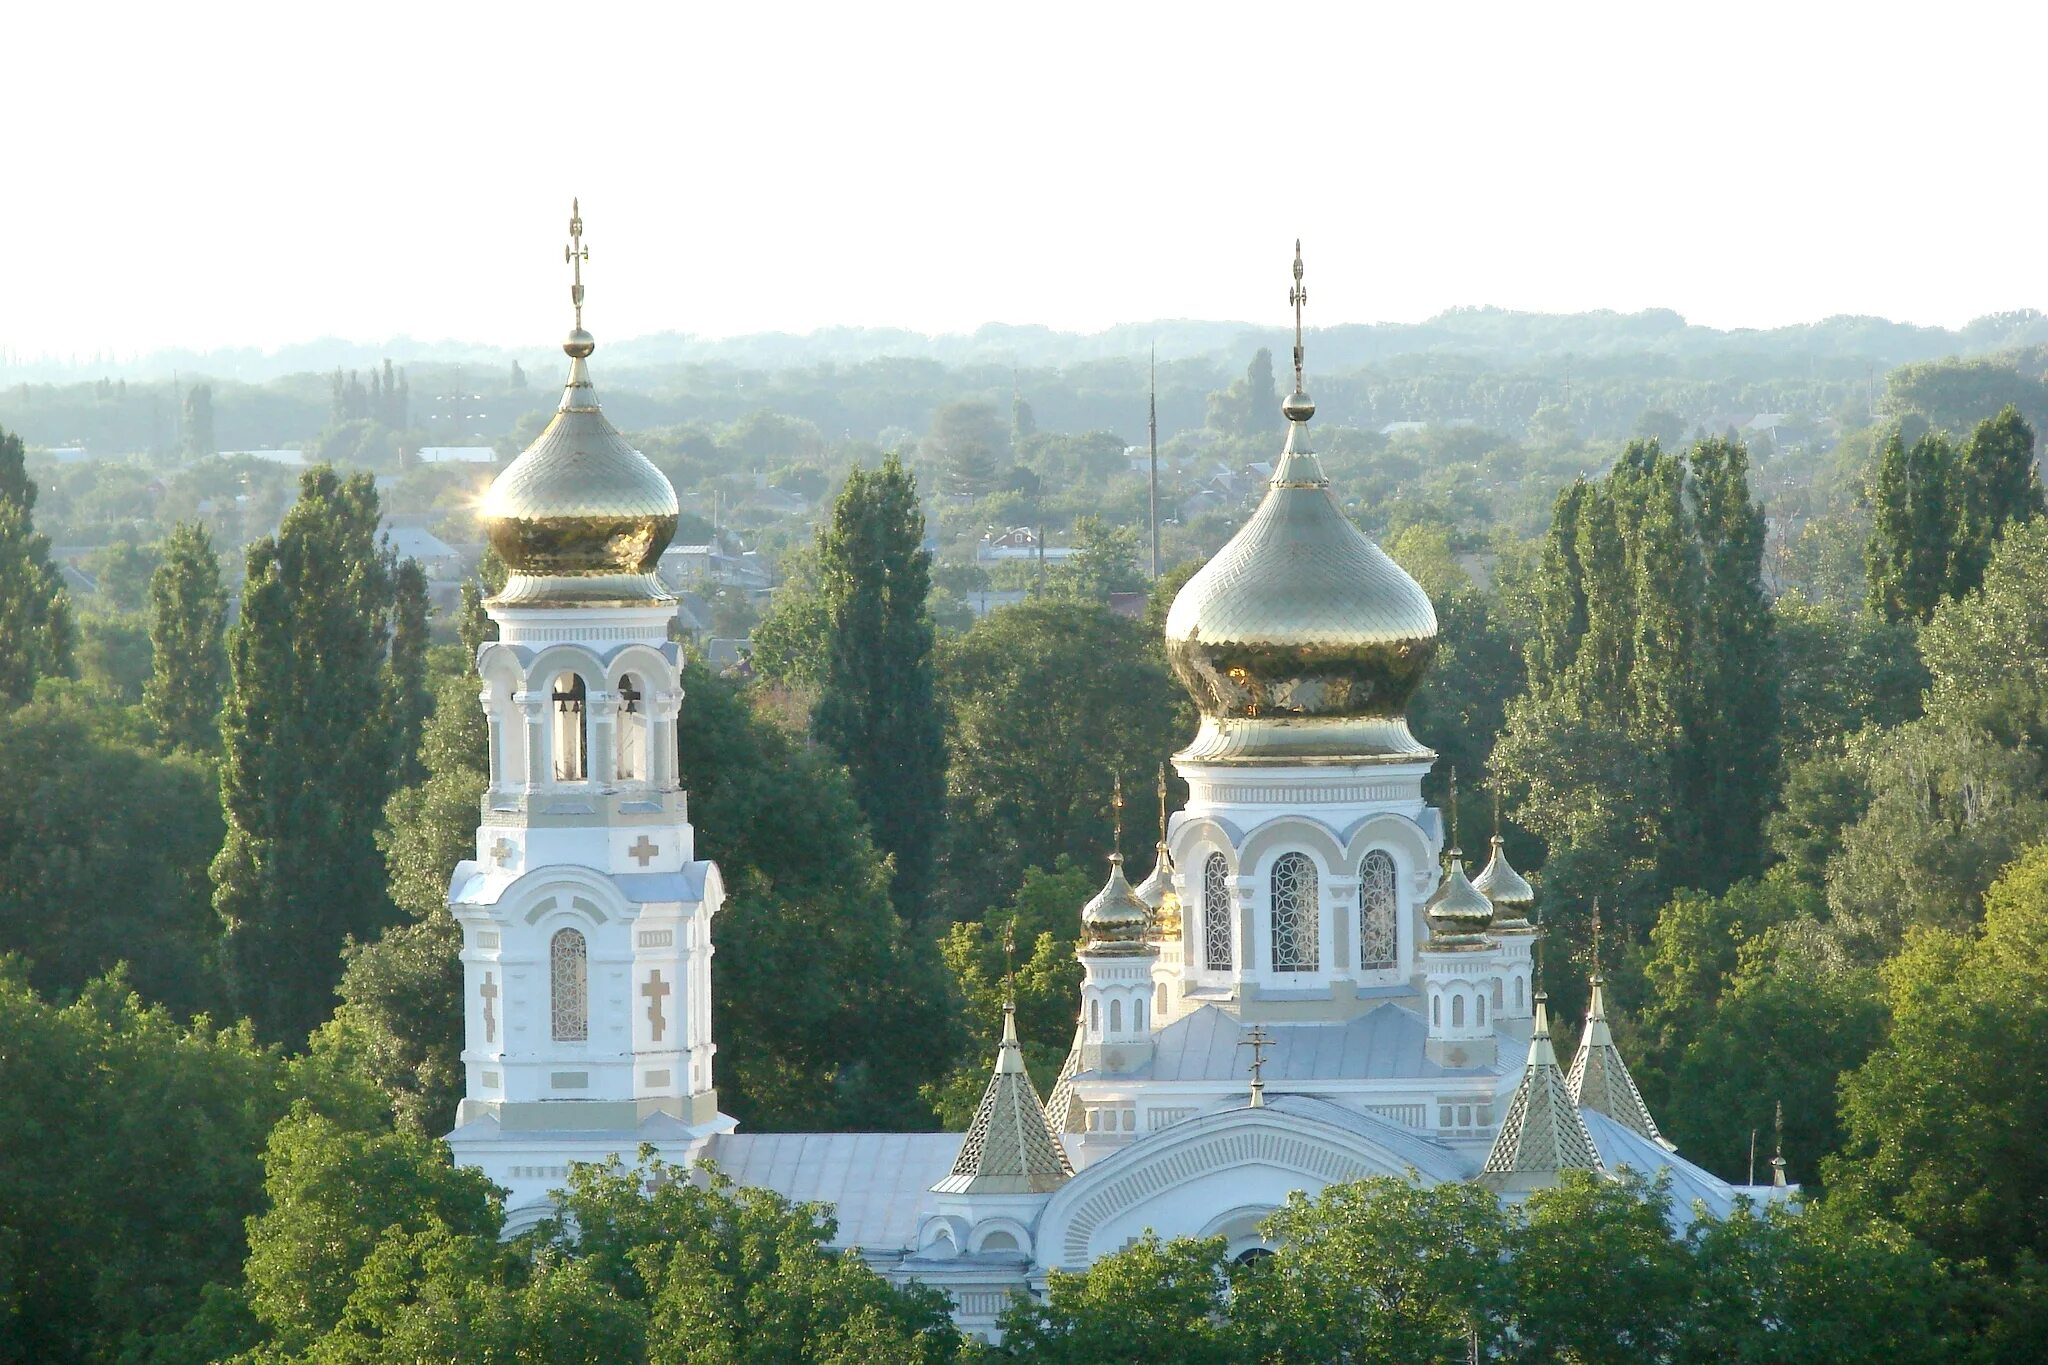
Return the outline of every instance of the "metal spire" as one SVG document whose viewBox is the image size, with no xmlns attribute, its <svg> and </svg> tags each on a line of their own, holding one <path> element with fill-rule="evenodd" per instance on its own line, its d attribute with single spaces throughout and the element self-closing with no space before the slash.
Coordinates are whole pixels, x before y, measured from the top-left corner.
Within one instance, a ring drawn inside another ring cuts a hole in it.
<svg viewBox="0 0 2048 1365">
<path fill-rule="evenodd" d="M 1592 912 L 1591 929 L 1592 934 L 1591 955 L 1591 972 L 1592 980 L 1596 985 L 1601 982 L 1600 961 L 1601 931 L 1601 919 L 1599 898 L 1595 896 L 1592 903 Z"/>
<path fill-rule="evenodd" d="M 1113 778 L 1112 810 L 1113 826 L 1113 853 L 1110 861 L 1118 864 L 1122 863 L 1121 848 L 1121 815 L 1125 803 L 1121 791 L 1121 782 L 1120 773 L 1114 773 Z"/>
<path fill-rule="evenodd" d="M 583 328 L 582 309 L 585 296 L 585 288 L 581 279 L 581 264 L 589 259 L 589 252 L 582 242 L 583 222 L 580 216 L 580 201 L 572 197 L 572 215 L 569 225 L 570 242 L 565 246 L 565 262 L 572 265 L 571 299 L 574 310 L 574 327 L 563 348 L 574 359 L 586 359 L 594 349 L 594 341 Z"/>
<path fill-rule="evenodd" d="M 1786 1171 L 1787 1166 L 1783 1153 L 1782 1133 L 1783 1127 L 1783 1114 L 1782 1099 L 1775 1104 L 1775 1151 L 1770 1163 L 1772 1170 L 1772 1183 L 1774 1188 L 1786 1188 L 1788 1184 Z"/>
<path fill-rule="evenodd" d="M 1307 296 L 1303 282 L 1304 270 L 1300 239 L 1297 239 L 1293 268 L 1293 285 L 1288 299 L 1295 312 L 1295 337 L 1293 351 L 1293 360 L 1295 380 L 1294 391 L 1298 394 L 1305 394 L 1304 369 L 1305 352 L 1303 342 L 1302 312 Z"/>
<path fill-rule="evenodd" d="M 1265 1049 L 1271 1046 L 1273 1040 L 1261 1024 L 1256 1024 L 1243 1040 L 1244 1045 L 1251 1046 L 1253 1053 L 1253 1060 L 1250 1069 L 1251 1080 L 1249 1106 L 1254 1107 L 1264 1107 L 1263 1065 Z"/>
<path fill-rule="evenodd" d="M 1156 404 L 1156 343 L 1151 350 L 1149 369 L 1148 426 L 1149 433 L 1150 463 L 1148 497 L 1148 509 L 1150 532 L 1150 578 L 1156 582 L 1160 575 L 1160 543 L 1158 493 L 1158 428 Z"/>
<path fill-rule="evenodd" d="M 1457 772 L 1456 767 L 1451 767 L 1449 774 L 1450 847 L 1447 856 L 1456 857 L 1461 853 L 1458 830 L 1458 803 Z"/>
</svg>

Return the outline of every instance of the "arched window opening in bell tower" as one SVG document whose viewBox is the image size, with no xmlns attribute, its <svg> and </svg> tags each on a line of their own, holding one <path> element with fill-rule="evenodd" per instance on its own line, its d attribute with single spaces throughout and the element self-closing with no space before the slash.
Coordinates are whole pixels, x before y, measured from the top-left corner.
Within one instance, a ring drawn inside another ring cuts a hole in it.
<svg viewBox="0 0 2048 1365">
<path fill-rule="evenodd" d="M 1227 863 L 1222 853 L 1213 853 L 1206 861 L 1203 878 L 1203 931 L 1205 968 L 1212 971 L 1229 970 L 1232 965 L 1230 915 L 1230 900 L 1227 882 Z"/>
<path fill-rule="evenodd" d="M 551 694 L 553 735 L 553 775 L 557 782 L 579 782 L 587 780 L 588 770 L 586 687 L 581 674 L 565 673 L 557 677 Z"/>
<path fill-rule="evenodd" d="M 551 1036 L 554 1041 L 586 1041 L 588 1037 L 588 960 L 587 943 L 582 933 L 574 929 L 562 929 L 553 936 L 550 947 L 550 970 Z"/>
<path fill-rule="evenodd" d="M 647 746 L 647 732 L 644 697 L 632 674 L 621 676 L 618 689 L 616 776 L 621 781 L 640 781 L 646 778 L 645 754 Z"/>
</svg>

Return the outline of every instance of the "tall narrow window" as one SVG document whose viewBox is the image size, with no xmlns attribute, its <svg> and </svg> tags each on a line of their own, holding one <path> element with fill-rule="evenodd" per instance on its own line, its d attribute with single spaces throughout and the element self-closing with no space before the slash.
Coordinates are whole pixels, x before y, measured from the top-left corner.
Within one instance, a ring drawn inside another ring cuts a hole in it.
<svg viewBox="0 0 2048 1365">
<path fill-rule="evenodd" d="M 1123 1031 L 1123 1019 L 1122 1002 L 1118 999 L 1111 999 L 1109 1013 L 1109 1032 L 1113 1035 L 1120 1035 Z"/>
<path fill-rule="evenodd" d="M 557 677 L 551 696 L 553 711 L 553 771 L 556 782 L 578 782 L 587 780 L 586 688 L 581 675 L 565 672 Z"/>
<path fill-rule="evenodd" d="M 1462 1028 L 1465 1023 L 1465 1001 L 1462 993 L 1452 996 L 1451 1019 L 1451 1025 L 1455 1028 Z"/>
<path fill-rule="evenodd" d="M 562 929 L 552 937 L 550 952 L 551 1005 L 551 1036 L 556 1041 L 586 1041 L 588 1036 L 588 962 L 586 941 L 582 933 L 573 929 Z"/>
<path fill-rule="evenodd" d="M 1360 969 L 1370 971 L 1393 969 L 1397 964 L 1397 907 L 1395 866 L 1390 855 L 1380 849 L 1366 854 L 1361 865 L 1359 895 Z"/>
<path fill-rule="evenodd" d="M 1227 863 L 1222 853 L 1212 853 L 1206 862 L 1203 879 L 1203 916 L 1204 964 L 1209 971 L 1228 970 L 1232 967 L 1230 912 L 1230 897 L 1227 882 Z"/>
<path fill-rule="evenodd" d="M 616 777 L 624 783 L 645 780 L 646 720 L 643 696 L 631 674 L 621 676 L 618 689 Z"/>
<path fill-rule="evenodd" d="M 1319 888 L 1315 865 L 1307 854 L 1294 852 L 1282 855 L 1274 865 L 1271 875 L 1272 961 L 1275 971 L 1316 971 L 1319 967 Z"/>
</svg>

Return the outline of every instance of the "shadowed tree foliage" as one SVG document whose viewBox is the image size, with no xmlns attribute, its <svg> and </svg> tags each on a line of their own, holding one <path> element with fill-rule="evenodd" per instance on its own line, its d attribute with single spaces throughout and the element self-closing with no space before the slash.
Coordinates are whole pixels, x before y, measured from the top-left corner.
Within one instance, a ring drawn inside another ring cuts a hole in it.
<svg viewBox="0 0 2048 1365">
<path fill-rule="evenodd" d="M 2011 405 L 1979 423 L 1960 450 L 1946 433 L 1932 429 L 1908 444 L 1903 431 L 1893 430 L 1883 450 L 1871 486 L 1872 528 L 1866 558 L 1872 608 L 1890 620 L 1926 621 L 1945 598 L 1960 598 L 1976 590 L 2007 527 L 2031 521 L 2043 511 L 2043 494 L 2033 465 L 2034 432 Z"/>
<path fill-rule="evenodd" d="M 391 603 L 391 564 L 377 543 L 378 504 L 369 473 L 343 477 L 323 466 L 308 472 L 278 535 L 251 545 L 241 616 L 230 645 L 233 683 L 224 713 L 222 792 L 228 835 L 213 865 L 216 909 L 225 925 L 229 978 L 238 1008 L 253 1017 L 264 1036 L 296 1043 L 328 1016 L 340 967 L 339 950 L 349 935 L 368 940 L 391 919 L 375 832 L 393 780 L 394 754 L 386 728 L 389 684 L 385 659 Z"/>
<path fill-rule="evenodd" d="M 1054 865 L 1062 855 L 1085 867 L 1100 867 L 1110 845 L 1112 777 L 1120 775 L 1130 796 L 1147 791 L 1169 740 L 1163 730 L 1178 694 L 1154 645 L 1138 624 L 1094 604 L 1038 600 L 996 610 L 944 649 L 939 677 L 950 725 L 948 908 L 954 918 L 978 918 L 1021 885 L 1025 867 Z"/>
<path fill-rule="evenodd" d="M 217 557 L 203 525 L 179 523 L 164 541 L 161 561 L 149 578 L 151 673 L 143 694 L 144 708 L 163 748 L 207 754 L 217 753 L 221 741 L 220 714 L 227 673 L 224 628 L 226 601 Z"/>
<path fill-rule="evenodd" d="M 418 755 L 423 725 L 434 701 L 427 677 L 427 655 L 431 612 L 424 571 L 416 559 L 406 558 L 392 568 L 389 655 L 387 674 L 388 718 L 387 723 L 394 764 L 392 787 L 411 786 L 425 776 Z"/>
<path fill-rule="evenodd" d="M 812 727 L 821 743 L 845 764 L 854 797 L 878 847 L 893 860 L 892 896 L 898 915 L 915 924 L 928 912 L 944 805 L 946 758 L 943 718 L 934 703 L 934 631 L 927 609 L 931 564 L 915 482 L 893 454 L 873 473 L 856 465 L 818 538 L 818 578 L 827 626 L 827 647 Z"/>
<path fill-rule="evenodd" d="M 0 708 L 20 705 L 30 697 L 39 678 L 74 676 L 73 652 L 76 634 L 68 598 L 48 551 L 48 540 L 34 530 L 33 515 L 38 490 L 26 474 L 24 445 L 20 437 L 0 429 Z"/>
</svg>

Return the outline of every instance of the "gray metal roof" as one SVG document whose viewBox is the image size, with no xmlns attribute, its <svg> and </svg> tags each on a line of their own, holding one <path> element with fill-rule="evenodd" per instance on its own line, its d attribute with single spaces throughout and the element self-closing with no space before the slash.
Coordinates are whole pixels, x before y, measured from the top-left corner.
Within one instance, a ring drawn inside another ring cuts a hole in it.
<svg viewBox="0 0 2048 1365">
<path fill-rule="evenodd" d="M 963 1139 L 959 1133 L 886 1134 L 882 1133 L 799 1134 L 737 1133 L 714 1135 L 703 1154 L 738 1184 L 772 1190 L 794 1201 L 816 1201 L 833 1205 L 838 1226 L 833 1246 L 888 1251 L 912 1247 L 921 1218 L 935 1206 L 931 1187 L 949 1174 Z"/>
<path fill-rule="evenodd" d="M 1263 1073 L 1269 1086 L 1293 1082 L 1375 1079 L 1417 1079 L 1470 1074 L 1495 1068 L 1453 1069 L 1426 1059 L 1427 1025 L 1420 1015 L 1387 1001 L 1351 1020 L 1304 1024 L 1268 1023 L 1264 1026 L 1272 1041 Z M 1205 1006 L 1159 1031 L 1149 1077 L 1161 1081 L 1221 1081 L 1245 1078 L 1250 1057 L 1241 1045 L 1248 1028 L 1215 1006 Z"/>
<path fill-rule="evenodd" d="M 1750 1195 L 1759 1203 L 1789 1197 L 1790 1189 L 1735 1187 L 1596 1110 L 1584 1107 L 1578 1112 L 1605 1168 L 1614 1172 L 1625 1166 L 1652 1178 L 1663 1172 L 1669 1175 L 1673 1225 L 1682 1228 L 1691 1221 L 1697 1204 L 1716 1219 L 1727 1218 L 1738 1195 Z"/>
</svg>

